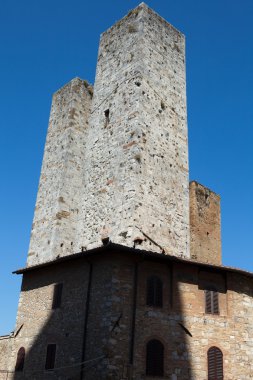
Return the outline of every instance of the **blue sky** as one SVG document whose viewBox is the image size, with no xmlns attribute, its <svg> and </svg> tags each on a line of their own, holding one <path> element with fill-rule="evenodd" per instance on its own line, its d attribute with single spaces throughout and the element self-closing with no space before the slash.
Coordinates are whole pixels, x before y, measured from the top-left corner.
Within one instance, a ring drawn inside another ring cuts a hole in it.
<svg viewBox="0 0 253 380">
<path fill-rule="evenodd" d="M 52 93 L 74 77 L 78 76 L 93 83 L 95 72 L 99 35 L 140 2 L 132 0 L 85 1 L 81 0 L 2 0 L 0 7 L 0 45 L 1 115 L 0 166 L 2 182 L 0 189 L 1 215 L 1 237 L 0 298 L 1 305 L 0 322 L 0 334 L 8 333 L 14 328 L 21 276 L 11 275 L 12 271 L 25 265 L 45 139 Z M 151 0 L 146 3 L 186 35 L 187 88 L 189 140 L 190 177 L 209 187 L 221 196 L 222 218 L 223 264 L 253 270 L 253 224 L 252 220 L 253 210 L 253 94 L 253 0 L 172 0 Z"/>
</svg>

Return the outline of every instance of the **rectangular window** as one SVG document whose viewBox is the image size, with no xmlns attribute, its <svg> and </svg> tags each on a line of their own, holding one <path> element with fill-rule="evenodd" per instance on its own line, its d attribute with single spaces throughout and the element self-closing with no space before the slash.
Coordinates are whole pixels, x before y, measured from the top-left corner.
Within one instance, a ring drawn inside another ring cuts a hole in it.
<svg viewBox="0 0 253 380">
<path fill-rule="evenodd" d="M 159 277 L 155 276 L 149 276 L 147 280 L 147 296 L 146 294 L 147 299 L 146 303 L 148 306 L 161 307 L 163 306 L 163 283 L 161 279 Z"/>
<path fill-rule="evenodd" d="M 219 305 L 218 294 L 217 290 L 213 289 L 208 289 L 206 290 L 205 291 L 205 312 L 208 314 L 219 314 Z"/>
<path fill-rule="evenodd" d="M 46 359 L 45 368 L 46 370 L 50 370 L 54 369 L 55 364 L 56 348 L 56 344 L 50 344 L 47 346 L 47 350 Z"/>
<path fill-rule="evenodd" d="M 61 304 L 62 293 L 63 285 L 62 283 L 59 283 L 54 285 L 54 292 L 53 296 L 52 309 L 60 308 Z"/>
</svg>

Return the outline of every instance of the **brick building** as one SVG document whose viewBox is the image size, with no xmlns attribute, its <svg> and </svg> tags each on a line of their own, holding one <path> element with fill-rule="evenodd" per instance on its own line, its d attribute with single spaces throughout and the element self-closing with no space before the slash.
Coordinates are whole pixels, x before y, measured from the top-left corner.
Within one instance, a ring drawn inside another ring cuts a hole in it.
<svg viewBox="0 0 253 380">
<path fill-rule="evenodd" d="M 253 379 L 253 329 L 251 323 L 253 312 L 252 273 L 223 266 L 221 260 L 220 215 L 220 198 L 214 192 L 194 181 L 189 184 L 185 73 L 184 36 L 143 3 L 101 35 L 94 89 L 86 81 L 76 78 L 54 94 L 26 267 L 15 272 L 23 275 L 23 279 L 15 332 L 9 336 L 0 337 L 0 379 L 100 379 L 245 380 Z"/>
</svg>

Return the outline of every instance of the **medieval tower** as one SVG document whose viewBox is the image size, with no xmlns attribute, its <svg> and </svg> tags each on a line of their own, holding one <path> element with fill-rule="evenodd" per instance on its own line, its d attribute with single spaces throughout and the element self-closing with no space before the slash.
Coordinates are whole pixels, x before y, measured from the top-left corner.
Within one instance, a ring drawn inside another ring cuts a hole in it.
<svg viewBox="0 0 253 380">
<path fill-rule="evenodd" d="M 185 61 L 185 38 L 182 34 L 142 2 L 125 17 L 101 35 L 94 88 L 84 80 L 75 78 L 54 94 L 52 104 L 26 267 L 13 272 L 23 276 L 15 333 L 0 338 L 0 379 L 119 380 L 169 379 L 174 380 L 252 380 L 253 367 L 252 328 L 253 306 L 253 274 L 237 269 L 223 266 L 221 262 L 220 197 L 194 180 L 189 185 Z"/>
<path fill-rule="evenodd" d="M 131 247 L 138 245 L 149 250 L 160 251 L 174 255 L 189 257 L 189 223 L 188 158 L 185 70 L 185 55 L 184 36 L 160 17 L 141 4 L 138 8 L 107 31 L 101 35 L 93 99 L 88 88 L 83 81 L 76 79 L 60 90 L 54 96 L 45 151 L 28 258 L 28 266 L 40 263 L 73 253 L 99 246 L 104 239 Z"/>
</svg>

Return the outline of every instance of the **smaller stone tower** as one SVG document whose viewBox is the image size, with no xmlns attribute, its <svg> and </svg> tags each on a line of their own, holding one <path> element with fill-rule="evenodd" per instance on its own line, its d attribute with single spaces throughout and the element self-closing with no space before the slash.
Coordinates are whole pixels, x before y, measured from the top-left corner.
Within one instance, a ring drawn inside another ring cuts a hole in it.
<svg viewBox="0 0 253 380">
<path fill-rule="evenodd" d="M 191 240 L 191 258 L 195 259 L 198 261 L 211 263 L 216 265 L 221 264 L 221 236 L 220 213 L 220 197 L 212 191 L 193 180 L 190 184 L 190 224 L 191 230 L 190 234 Z"/>
<path fill-rule="evenodd" d="M 92 96 L 91 89 L 84 80 L 76 78 L 56 92 L 53 97 L 52 105 L 46 142 L 37 198 L 31 235 L 27 264 L 29 266 L 56 259 L 58 257 L 80 251 L 79 240 L 79 225 L 82 219 L 81 214 L 81 194 L 84 188 L 83 173 L 84 152 L 86 140 L 88 120 Z"/>
</svg>

